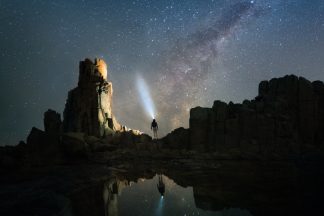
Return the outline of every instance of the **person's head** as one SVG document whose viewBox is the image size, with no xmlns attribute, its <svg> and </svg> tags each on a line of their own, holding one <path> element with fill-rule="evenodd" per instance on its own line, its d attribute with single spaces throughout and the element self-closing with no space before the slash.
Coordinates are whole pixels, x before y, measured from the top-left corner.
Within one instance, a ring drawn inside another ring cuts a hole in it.
<svg viewBox="0 0 324 216">
<path fill-rule="evenodd" d="M 153 123 L 154 122 L 157 120 L 153 119 Z"/>
</svg>

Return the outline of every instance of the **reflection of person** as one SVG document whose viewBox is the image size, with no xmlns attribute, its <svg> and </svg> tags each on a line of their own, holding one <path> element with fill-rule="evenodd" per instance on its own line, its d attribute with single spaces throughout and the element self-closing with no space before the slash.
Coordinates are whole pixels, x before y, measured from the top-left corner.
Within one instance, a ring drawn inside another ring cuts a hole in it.
<svg viewBox="0 0 324 216">
<path fill-rule="evenodd" d="M 151 124 L 151 131 L 153 128 L 153 138 L 157 139 L 158 137 L 157 133 L 158 129 L 158 125 L 155 119 L 154 118 Z"/>
<path fill-rule="evenodd" d="M 157 185 L 158 190 L 162 197 L 163 197 L 163 196 L 165 192 L 165 185 L 163 181 L 162 174 L 159 174 L 158 177 L 159 180 L 157 181 L 159 181 Z"/>
</svg>

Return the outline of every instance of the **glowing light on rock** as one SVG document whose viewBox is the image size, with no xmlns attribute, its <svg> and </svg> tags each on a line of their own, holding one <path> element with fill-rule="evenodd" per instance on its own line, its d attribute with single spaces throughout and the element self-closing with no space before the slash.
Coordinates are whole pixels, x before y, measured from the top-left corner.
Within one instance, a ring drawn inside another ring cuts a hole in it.
<svg viewBox="0 0 324 216">
<path fill-rule="evenodd" d="M 98 69 L 98 71 L 102 76 L 105 79 L 107 79 L 107 65 L 103 59 L 95 59 L 95 63 Z"/>
<path fill-rule="evenodd" d="M 153 101 L 151 97 L 149 89 L 145 81 L 142 77 L 138 75 L 137 78 L 137 89 L 141 99 L 142 103 L 142 105 L 148 115 L 153 119 L 155 118 L 155 109 Z"/>
</svg>

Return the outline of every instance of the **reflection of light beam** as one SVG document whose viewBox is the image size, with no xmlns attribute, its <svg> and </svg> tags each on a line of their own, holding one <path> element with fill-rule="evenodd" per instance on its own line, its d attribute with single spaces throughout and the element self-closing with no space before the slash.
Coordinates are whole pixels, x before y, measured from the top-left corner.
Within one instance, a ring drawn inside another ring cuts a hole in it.
<svg viewBox="0 0 324 216">
<path fill-rule="evenodd" d="M 162 215 L 163 203 L 163 196 L 161 196 L 159 201 L 158 206 L 156 210 L 156 215 Z"/>
<path fill-rule="evenodd" d="M 152 98 L 151 97 L 148 87 L 145 82 L 143 78 L 142 77 L 138 75 L 137 78 L 137 89 L 139 94 L 142 101 L 142 104 L 147 113 L 149 114 L 152 119 L 154 119 L 155 113 L 155 109 Z"/>
</svg>

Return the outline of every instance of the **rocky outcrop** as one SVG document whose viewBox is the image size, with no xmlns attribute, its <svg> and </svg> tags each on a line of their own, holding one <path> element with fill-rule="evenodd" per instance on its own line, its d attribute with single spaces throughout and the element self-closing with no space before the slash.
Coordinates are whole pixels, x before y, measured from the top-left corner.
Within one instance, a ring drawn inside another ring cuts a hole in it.
<svg viewBox="0 0 324 216">
<path fill-rule="evenodd" d="M 107 67 L 105 62 L 101 59 L 96 59 L 93 63 L 90 59 L 86 59 L 80 62 L 79 69 L 79 81 L 77 87 L 69 92 L 64 112 L 64 132 L 79 132 L 94 136 L 100 137 L 110 135 L 122 129 L 121 125 L 118 123 L 113 115 L 111 106 L 112 102 L 112 96 L 113 92 L 112 83 L 107 81 Z"/>
<path fill-rule="evenodd" d="M 32 165 L 41 166 L 45 165 L 61 163 L 63 159 L 63 154 L 61 146 L 61 133 L 62 123 L 61 119 L 60 114 L 52 110 L 49 110 L 44 113 L 44 124 L 45 132 L 37 128 L 33 127 L 30 133 L 27 138 L 27 152 L 29 161 Z"/>
<path fill-rule="evenodd" d="M 189 149 L 189 130 L 185 129 L 182 127 L 176 129 L 163 138 L 162 139 L 162 146 L 163 148 L 174 149 Z"/>
<path fill-rule="evenodd" d="M 87 159 L 91 151 L 90 147 L 92 143 L 91 142 L 87 142 L 87 137 L 86 135 L 82 133 L 71 132 L 69 133 L 64 133 L 62 136 L 61 147 L 62 151 L 64 154 L 67 161 L 74 161 L 83 160 Z"/>
<path fill-rule="evenodd" d="M 120 148 L 127 148 L 132 149 L 136 148 L 137 149 L 141 148 L 148 149 L 153 146 L 151 142 L 152 140 L 152 138 L 146 134 L 139 133 L 138 131 L 134 130 L 128 130 L 130 131 L 117 132 L 108 142 Z"/>
<path fill-rule="evenodd" d="M 25 142 L 21 141 L 18 145 L 14 146 L 8 146 L 0 147 L 0 167 L 4 168 L 8 168 L 10 169 L 15 168 L 21 166 L 26 162 L 27 158 L 27 153 L 26 155 L 27 150 L 26 146 L 27 146 Z"/>
<path fill-rule="evenodd" d="M 61 146 L 61 134 L 62 122 L 60 116 L 60 114 L 52 110 L 49 110 L 44 113 L 44 125 L 45 131 L 39 129 L 35 127 L 32 128 L 27 138 L 27 144 L 22 141 L 16 146 L 6 147 L 0 148 L 0 167 L 8 168 L 13 167 L 18 168 L 16 167 L 33 166 L 43 166 L 62 163 L 63 161 L 63 152 Z"/>
<path fill-rule="evenodd" d="M 190 119 L 188 132 L 189 136 L 189 149 L 200 151 L 208 151 L 215 152 L 231 156 L 235 154 L 245 158 L 272 157 L 285 158 L 309 153 L 320 152 L 324 152 L 324 83 L 319 81 L 311 82 L 301 77 L 292 75 L 279 78 L 275 78 L 268 81 L 262 81 L 259 85 L 259 93 L 257 97 L 251 101 L 245 100 L 242 104 L 226 103 L 219 101 L 215 101 L 212 108 L 207 108 L 197 107 L 190 110 Z M 176 133 L 169 136 L 178 137 Z"/>
<path fill-rule="evenodd" d="M 62 131 L 62 123 L 60 114 L 53 110 L 50 109 L 44 113 L 44 128 L 46 133 L 51 135 L 54 136 L 58 136 Z"/>
</svg>

